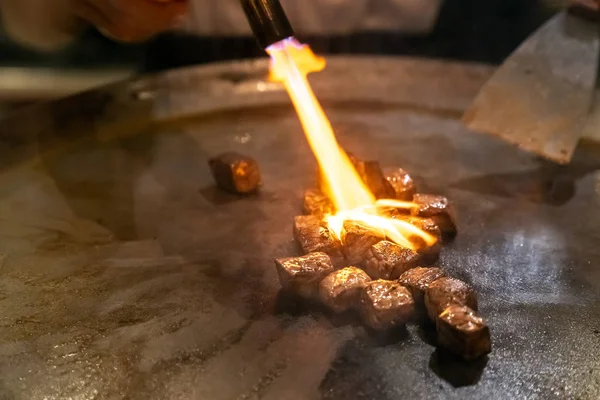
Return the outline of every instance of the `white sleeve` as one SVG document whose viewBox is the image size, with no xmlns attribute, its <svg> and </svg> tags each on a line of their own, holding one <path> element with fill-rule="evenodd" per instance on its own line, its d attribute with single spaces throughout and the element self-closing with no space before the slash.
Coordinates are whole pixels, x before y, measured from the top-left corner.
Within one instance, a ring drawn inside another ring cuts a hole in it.
<svg viewBox="0 0 600 400">
<path fill-rule="evenodd" d="M 75 20 L 71 13 L 68 0 L 0 0 L 0 12 L 3 26 L 7 34 L 16 42 L 22 45 L 42 51 L 51 51 L 59 48 L 67 44 L 74 39 L 74 24 Z"/>
</svg>

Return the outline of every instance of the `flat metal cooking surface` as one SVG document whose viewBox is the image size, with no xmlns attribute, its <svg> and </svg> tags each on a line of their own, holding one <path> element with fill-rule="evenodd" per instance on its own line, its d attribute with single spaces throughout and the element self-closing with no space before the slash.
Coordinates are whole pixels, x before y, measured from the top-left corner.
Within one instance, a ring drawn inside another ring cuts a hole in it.
<svg viewBox="0 0 600 400">
<path fill-rule="evenodd" d="M 359 155 L 406 168 L 418 177 L 422 190 L 448 195 L 458 206 L 460 235 L 444 252 L 440 263 L 456 276 L 471 282 L 479 292 L 482 313 L 491 325 L 494 349 L 488 360 L 468 366 L 441 357 L 429 341 L 429 333 L 411 325 L 405 337 L 371 338 L 362 328 L 298 306 L 278 296 L 279 285 L 271 258 L 295 254 L 291 231 L 292 217 L 300 212 L 302 191 L 311 185 L 316 167 L 295 115 L 280 88 L 260 81 L 267 67 L 263 62 L 232 64 L 171 73 L 27 110 L 0 124 L 0 399 L 334 399 L 599 398 L 600 388 L 600 161 L 580 150 L 572 167 L 557 168 L 492 138 L 467 131 L 457 120 L 490 72 L 486 67 L 399 59 L 338 59 L 314 81 L 344 147 Z M 215 191 L 206 163 L 211 154 L 233 149 L 255 157 L 261 165 L 265 186 L 259 196 L 240 199 Z"/>
</svg>

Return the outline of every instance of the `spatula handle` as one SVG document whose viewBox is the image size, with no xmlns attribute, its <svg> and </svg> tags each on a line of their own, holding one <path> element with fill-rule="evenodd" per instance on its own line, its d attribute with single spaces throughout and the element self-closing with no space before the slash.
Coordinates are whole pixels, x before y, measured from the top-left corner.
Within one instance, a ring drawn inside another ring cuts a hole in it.
<svg viewBox="0 0 600 400">
<path fill-rule="evenodd" d="M 568 7 L 569 12 L 587 19 L 600 20 L 600 0 L 569 0 Z"/>
</svg>

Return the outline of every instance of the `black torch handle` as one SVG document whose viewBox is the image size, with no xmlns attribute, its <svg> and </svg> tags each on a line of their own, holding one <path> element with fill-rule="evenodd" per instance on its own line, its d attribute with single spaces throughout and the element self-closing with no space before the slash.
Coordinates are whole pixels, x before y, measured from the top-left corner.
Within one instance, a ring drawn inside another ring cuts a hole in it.
<svg viewBox="0 0 600 400">
<path fill-rule="evenodd" d="M 250 25 L 260 47 L 264 49 L 275 43 L 287 38 L 294 36 L 294 31 L 289 21 L 279 0 L 240 0 Z"/>
</svg>

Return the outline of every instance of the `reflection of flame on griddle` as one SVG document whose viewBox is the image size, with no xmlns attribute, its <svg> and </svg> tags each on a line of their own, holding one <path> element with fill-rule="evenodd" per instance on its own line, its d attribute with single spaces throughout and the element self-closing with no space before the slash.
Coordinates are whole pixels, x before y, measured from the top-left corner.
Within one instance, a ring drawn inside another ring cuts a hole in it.
<svg viewBox="0 0 600 400">
<path fill-rule="evenodd" d="M 437 242 L 435 238 L 406 221 L 387 217 L 381 210 L 387 208 L 401 208 L 406 209 L 416 206 L 412 203 L 389 200 L 376 201 L 374 196 L 363 182 L 346 154 L 339 146 L 330 122 L 315 96 L 307 79 L 308 73 L 322 71 L 325 66 L 325 59 L 316 56 L 308 46 L 301 44 L 291 37 L 266 49 L 271 57 L 271 79 L 281 81 L 289 94 L 300 119 L 309 143 L 323 173 L 328 195 L 335 205 L 336 214 L 326 217 L 330 227 L 340 238 L 344 221 L 359 221 L 384 234 L 389 239 L 405 247 L 413 249 L 421 242 L 431 245 Z M 415 237 L 422 240 L 414 240 Z"/>
</svg>

